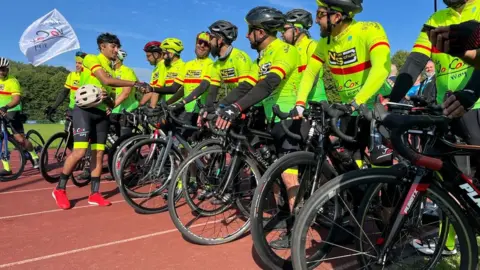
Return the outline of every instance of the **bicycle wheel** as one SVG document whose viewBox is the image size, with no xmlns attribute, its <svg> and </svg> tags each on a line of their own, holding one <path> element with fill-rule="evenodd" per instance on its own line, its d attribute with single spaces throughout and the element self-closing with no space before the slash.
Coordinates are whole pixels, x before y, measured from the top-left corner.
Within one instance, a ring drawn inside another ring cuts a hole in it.
<svg viewBox="0 0 480 270">
<path fill-rule="evenodd" d="M 37 155 L 40 155 L 42 151 L 45 144 L 45 142 L 43 138 L 39 132 L 35 130 L 29 130 L 26 134 L 26 139 L 30 141 L 32 143 L 33 149 Z M 31 160 L 32 164 L 33 167 L 33 160 Z"/>
<path fill-rule="evenodd" d="M 314 153 L 302 151 L 298 151 L 284 156 L 271 165 L 263 175 L 259 187 L 255 191 L 253 201 L 254 209 L 251 213 L 251 220 L 252 224 L 251 231 L 255 250 L 264 264 L 273 269 L 289 269 L 292 267 L 290 257 L 291 250 L 287 246 L 280 248 L 274 244 L 287 236 L 286 241 L 290 240 L 295 217 L 291 212 L 289 207 L 287 191 L 282 179 L 282 173 L 289 168 L 298 168 L 298 181 L 308 181 L 314 176 L 316 167 L 318 162 L 315 158 Z M 325 161 L 323 167 L 319 184 L 320 186 L 336 175 L 335 171 L 327 161 Z M 335 204 L 324 208 L 322 211 L 332 216 L 338 215 Z M 311 193 L 312 187 L 307 184 L 303 200 L 306 200 Z"/>
<path fill-rule="evenodd" d="M 45 144 L 40 155 L 40 173 L 47 182 L 52 183 L 58 182 L 66 159 L 73 149 L 73 140 L 68 138 L 68 133 L 64 132 L 60 132 L 53 135 Z M 83 158 L 76 167 L 71 176 L 73 182 L 76 186 L 81 187 L 86 185 L 90 182 L 90 178 L 84 179 L 82 180 L 80 176 L 83 172 L 86 158 Z"/>
<path fill-rule="evenodd" d="M 173 177 L 174 181 L 170 183 L 168 198 L 168 207 L 171 218 L 176 227 L 188 241 L 203 245 L 216 245 L 230 242 L 244 235 L 250 229 L 250 211 L 253 192 L 257 185 L 260 174 L 255 161 L 242 155 L 229 158 L 229 154 L 220 146 L 211 146 L 192 154 L 181 164 Z M 225 175 L 231 173 L 232 183 L 225 188 L 225 193 L 221 193 L 219 189 Z M 237 166 L 234 171 L 228 170 L 232 166 Z M 205 233 L 207 235 L 199 235 Z"/>
<path fill-rule="evenodd" d="M 322 236 L 322 232 L 318 232 L 310 227 L 315 224 L 319 209 L 331 200 L 335 200 L 344 207 L 350 207 L 339 194 L 354 187 L 363 186 L 381 185 L 402 186 L 408 171 L 404 165 L 400 164 L 388 169 L 368 169 L 349 172 L 331 180 L 311 196 L 297 217 L 294 227 L 294 233 L 292 243 L 292 261 L 295 269 L 311 269 L 313 264 L 321 266 L 328 261 L 328 266 L 336 268 L 343 268 L 357 266 L 357 269 L 364 269 L 366 265 L 360 265 L 355 261 L 348 261 L 344 259 L 356 257 L 360 260 L 365 261 L 365 257 L 371 258 L 373 264 L 368 265 L 367 269 L 383 269 L 392 264 L 392 258 L 398 247 L 393 248 L 380 259 L 378 251 L 381 247 L 382 241 L 372 241 L 367 235 L 361 243 L 371 246 L 372 254 L 365 253 L 361 250 L 356 250 L 356 247 L 351 245 L 344 247 L 329 241 L 312 239 L 308 236 Z M 457 234 L 461 255 L 458 266 L 451 269 L 476 269 L 478 261 L 478 248 L 473 231 L 462 211 L 456 203 L 444 190 L 433 184 L 428 187 L 427 192 L 428 196 L 435 199 L 435 203 L 440 207 Z M 313 261 L 308 260 L 308 255 L 318 247 L 331 246 L 332 250 L 319 260 Z M 387 269 L 417 269 L 417 265 L 413 264 L 414 268 L 401 266 Z M 351 224 L 361 224 L 355 216 L 351 215 Z M 339 224 L 330 233 L 341 233 Z M 361 227 L 357 232 L 366 233 Z M 386 258 L 385 265 L 376 263 L 382 262 Z M 361 241 L 359 236 L 356 241 Z"/>
<path fill-rule="evenodd" d="M 112 175 L 117 183 L 118 186 L 120 179 L 120 174 L 122 171 L 120 170 L 121 166 L 121 162 L 124 156 L 130 147 L 136 143 L 146 139 L 148 139 L 152 137 L 151 135 L 135 135 L 137 136 L 130 137 L 121 142 L 119 146 L 111 151 L 115 154 L 109 155 L 109 159 L 112 155 Z"/>
<path fill-rule="evenodd" d="M 15 180 L 23 173 L 26 161 L 24 154 L 24 148 L 12 137 L 8 137 L 8 141 L 7 145 L 9 154 L 8 161 L 7 161 L 12 172 L 12 174 L 5 176 L 0 176 L 0 182 Z M 2 145 L 2 151 L 6 151 L 4 149 L 3 140 L 0 140 L 0 142 Z M 2 161 L 2 163 L 4 162 L 6 161 Z"/>
<path fill-rule="evenodd" d="M 112 145 L 107 155 L 108 159 L 107 163 L 108 169 L 114 179 L 115 179 L 114 172 L 115 168 L 114 167 L 114 160 L 117 153 L 117 151 L 122 144 L 127 140 L 138 135 L 139 134 L 132 133 L 130 134 L 126 134 L 122 136 L 119 137 Z"/>
<path fill-rule="evenodd" d="M 156 139 L 148 139 L 138 142 L 130 148 L 122 159 L 121 168 L 122 173 L 120 179 L 119 189 L 126 202 L 139 213 L 146 214 L 154 214 L 166 211 L 167 205 L 165 197 L 169 182 L 173 175 L 176 165 L 182 161 L 182 157 L 179 150 L 172 144 L 169 153 L 164 153 L 168 142 L 161 138 Z M 127 175 L 123 173 L 128 165 L 131 174 Z M 165 154 L 168 154 L 162 167 L 161 161 Z"/>
</svg>

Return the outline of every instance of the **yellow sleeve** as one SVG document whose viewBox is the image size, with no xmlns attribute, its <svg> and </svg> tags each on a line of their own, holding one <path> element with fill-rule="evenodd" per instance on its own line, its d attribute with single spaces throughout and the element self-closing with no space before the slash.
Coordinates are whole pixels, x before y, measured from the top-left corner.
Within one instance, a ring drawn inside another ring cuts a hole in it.
<svg viewBox="0 0 480 270">
<path fill-rule="evenodd" d="M 150 85 L 154 87 L 157 86 L 161 86 L 159 83 L 163 75 L 164 77 L 165 71 L 165 67 L 163 63 L 164 62 L 162 62 L 158 64 L 158 65 L 154 70 L 152 73 L 150 84 Z"/>
<path fill-rule="evenodd" d="M 365 103 L 380 90 L 380 89 L 390 73 L 391 68 L 390 49 L 388 38 L 382 26 L 378 23 L 372 23 L 365 32 L 366 36 L 366 45 L 370 54 L 371 68 L 364 84 L 360 90 L 356 95 L 354 99 L 358 105 Z"/>
<path fill-rule="evenodd" d="M 13 78 L 11 84 L 11 88 L 9 90 L 12 94 L 13 95 L 20 95 L 22 94 L 22 90 L 20 85 L 17 79 L 15 78 Z"/>
<path fill-rule="evenodd" d="M 72 77 L 73 72 L 70 72 L 67 77 L 64 87 L 70 89 L 72 89 L 73 85 L 73 75 Z"/>
<path fill-rule="evenodd" d="M 420 33 L 415 42 L 413 47 L 412 52 L 415 52 L 423 54 L 430 58 L 431 58 L 432 54 L 432 45 L 426 33 L 427 32 L 420 32 Z M 435 14 L 429 18 L 425 24 L 428 25 L 435 27 L 437 26 L 433 17 Z"/>
<path fill-rule="evenodd" d="M 239 77 L 239 83 L 243 82 L 247 82 L 253 86 L 256 84 L 257 80 L 254 75 L 253 77 L 252 74 L 252 62 L 250 57 L 245 53 L 238 53 L 233 60 L 236 64 L 236 68 L 238 69 Z"/>
<path fill-rule="evenodd" d="M 218 69 L 215 64 L 211 67 L 210 72 L 209 72 L 204 75 L 203 80 L 208 80 L 211 85 L 220 87 L 221 83 L 221 79 L 219 70 Z"/>
<path fill-rule="evenodd" d="M 122 72 L 122 80 L 132 81 L 136 82 L 138 80 L 136 75 L 133 69 L 126 67 L 125 68 L 124 72 Z"/>
<path fill-rule="evenodd" d="M 282 47 L 277 50 L 273 58 L 269 72 L 277 74 L 282 79 L 284 79 L 290 74 L 298 68 L 297 64 L 299 60 L 299 56 L 296 48 L 288 44 L 284 44 Z"/>
<path fill-rule="evenodd" d="M 183 65 L 182 66 L 179 70 L 177 74 L 177 76 L 174 80 L 174 82 L 180 84 L 180 85 L 184 85 L 185 75 L 186 75 L 187 65 L 189 63 L 187 63 Z"/>
<path fill-rule="evenodd" d="M 83 61 L 83 66 L 91 71 L 91 73 L 93 73 L 99 69 L 103 68 L 102 67 L 100 62 L 97 56 L 89 54 L 90 55 L 85 56 L 85 57 Z"/>
<path fill-rule="evenodd" d="M 258 83 L 259 77 L 259 67 L 256 61 L 253 61 L 251 64 L 249 75 L 250 82 L 252 86 L 254 86 Z"/>
<path fill-rule="evenodd" d="M 323 75 L 323 64 L 325 63 L 326 55 L 323 48 L 327 48 L 326 42 L 323 40 L 327 39 L 321 39 L 317 45 L 307 64 L 306 70 L 302 72 L 302 77 L 300 82 L 298 94 L 296 104 L 297 105 L 305 106 L 307 99 L 315 81 L 316 75 L 321 71 Z"/>
</svg>

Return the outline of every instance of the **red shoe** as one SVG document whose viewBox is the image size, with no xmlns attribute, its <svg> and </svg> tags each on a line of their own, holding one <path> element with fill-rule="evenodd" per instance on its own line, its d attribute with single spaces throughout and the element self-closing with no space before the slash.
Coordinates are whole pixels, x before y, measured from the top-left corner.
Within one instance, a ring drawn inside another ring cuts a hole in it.
<svg viewBox="0 0 480 270">
<path fill-rule="evenodd" d="M 102 195 L 98 192 L 97 192 L 95 193 L 94 193 L 89 196 L 88 203 L 92 205 L 104 206 L 108 206 L 112 204 L 107 200 L 104 199 Z"/>
<path fill-rule="evenodd" d="M 70 202 L 66 194 L 66 191 L 62 189 L 59 189 L 55 188 L 52 193 L 52 195 L 55 200 L 58 207 L 65 210 L 70 208 L 71 207 Z"/>
</svg>

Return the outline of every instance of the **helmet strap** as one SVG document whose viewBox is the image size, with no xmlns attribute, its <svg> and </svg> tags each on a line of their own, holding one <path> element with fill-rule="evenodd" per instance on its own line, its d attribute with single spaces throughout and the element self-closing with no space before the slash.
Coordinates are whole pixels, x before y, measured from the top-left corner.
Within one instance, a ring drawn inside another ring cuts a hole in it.
<svg viewBox="0 0 480 270">
<path fill-rule="evenodd" d="M 219 58 L 218 59 L 223 61 L 223 60 L 227 59 L 230 55 L 233 49 L 233 46 L 232 45 L 228 45 L 227 51 L 226 52 L 224 56 L 219 56 Z M 227 46 L 226 44 L 225 46 Z"/>
<path fill-rule="evenodd" d="M 268 37 L 267 33 L 265 36 L 259 39 L 257 39 L 257 36 L 255 32 L 254 35 L 254 42 L 253 44 L 257 49 L 258 50 L 259 45 L 265 41 Z"/>
<path fill-rule="evenodd" d="M 331 37 L 332 31 L 333 33 L 333 28 L 343 21 L 347 16 L 343 14 L 342 13 L 342 18 L 336 23 L 332 23 L 330 19 L 330 15 L 335 13 L 338 11 L 334 11 L 329 7 L 327 11 L 327 33 L 328 37 L 327 38 L 327 44 L 330 44 Z"/>
</svg>

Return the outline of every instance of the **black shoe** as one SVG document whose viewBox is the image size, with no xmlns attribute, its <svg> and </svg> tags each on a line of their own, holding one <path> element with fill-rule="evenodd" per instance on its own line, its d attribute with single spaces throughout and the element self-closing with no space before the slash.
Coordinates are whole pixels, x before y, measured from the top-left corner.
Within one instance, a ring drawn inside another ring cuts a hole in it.
<svg viewBox="0 0 480 270">
<path fill-rule="evenodd" d="M 269 244 L 270 247 L 277 250 L 281 250 L 290 249 L 291 247 L 291 233 L 287 233 L 285 232 L 280 235 L 279 239 L 272 241 Z"/>
<path fill-rule="evenodd" d="M 222 198 L 218 199 L 218 198 L 212 200 L 211 203 L 214 205 L 221 205 L 226 204 L 230 202 L 232 198 L 232 195 L 229 193 L 225 194 Z"/>
<path fill-rule="evenodd" d="M 12 171 L 10 170 L 8 171 L 4 169 L 3 168 L 0 172 L 0 177 L 12 175 Z"/>
</svg>

